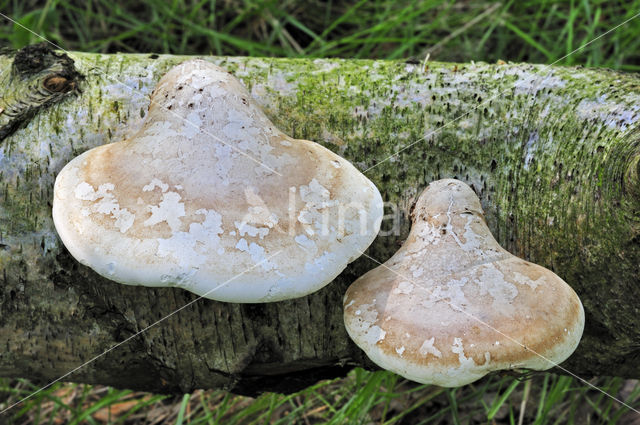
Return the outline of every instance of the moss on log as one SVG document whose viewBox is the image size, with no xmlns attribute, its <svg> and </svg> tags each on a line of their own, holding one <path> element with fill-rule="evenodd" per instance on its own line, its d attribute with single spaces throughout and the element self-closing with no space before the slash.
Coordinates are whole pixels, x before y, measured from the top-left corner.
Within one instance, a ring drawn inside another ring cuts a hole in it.
<svg viewBox="0 0 640 425">
<path fill-rule="evenodd" d="M 587 314 L 585 336 L 577 351 L 563 366 L 581 376 L 599 374 L 640 378 L 640 147 L 640 76 L 609 71 L 519 64 L 466 64 L 430 63 L 428 67 L 394 61 L 281 59 L 206 57 L 240 77 L 277 126 L 294 137 L 315 140 L 353 162 L 378 186 L 385 200 L 399 205 L 400 231 L 378 237 L 367 253 L 382 263 L 397 249 L 408 231 L 408 213 L 417 194 L 432 180 L 453 176 L 470 184 L 481 198 L 489 226 L 500 243 L 515 254 L 554 270 L 580 294 Z M 20 376 L 44 383 L 55 379 L 197 298 L 184 290 L 124 286 L 106 280 L 75 261 L 59 242 L 51 218 L 52 187 L 56 174 L 71 158 L 92 147 L 124 138 L 138 128 L 147 110 L 149 95 L 162 74 L 186 57 L 147 55 L 108 55 L 72 53 L 74 85 L 50 102 L 24 115 L 21 123 L 14 122 L 0 146 L 0 376 Z M 67 377 L 71 380 L 166 393 L 217 387 L 251 395 L 264 391 L 292 391 L 326 377 L 339 376 L 355 365 L 372 366 L 348 338 L 342 323 L 342 295 L 352 280 L 377 264 L 361 257 L 325 289 L 301 299 L 262 305 L 228 304 L 201 299 Z M 27 94 L 56 72 L 46 70 L 8 79 L 15 56 L 1 56 L 3 110 L 21 110 L 9 94 Z"/>
</svg>

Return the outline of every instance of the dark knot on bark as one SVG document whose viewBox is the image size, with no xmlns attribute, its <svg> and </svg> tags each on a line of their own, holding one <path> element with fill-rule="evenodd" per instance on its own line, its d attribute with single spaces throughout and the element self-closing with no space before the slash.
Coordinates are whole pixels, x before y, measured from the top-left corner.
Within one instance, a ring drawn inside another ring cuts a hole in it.
<svg viewBox="0 0 640 425">
<path fill-rule="evenodd" d="M 40 110 L 61 101 L 66 95 L 77 92 L 79 81 L 84 77 L 76 70 L 73 60 L 65 54 L 56 52 L 43 43 L 35 45 L 28 46 L 13 53 L 13 59 L 10 72 L 2 73 L 3 77 L 1 83 L 4 88 L 3 97 L 0 101 L 0 141 L 7 137 L 20 128 L 24 127 Z"/>
</svg>

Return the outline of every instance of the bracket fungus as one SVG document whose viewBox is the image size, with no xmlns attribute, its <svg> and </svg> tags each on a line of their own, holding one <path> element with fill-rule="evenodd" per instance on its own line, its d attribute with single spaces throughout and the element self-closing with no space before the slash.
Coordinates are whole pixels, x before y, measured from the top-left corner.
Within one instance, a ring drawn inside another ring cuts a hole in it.
<svg viewBox="0 0 640 425">
<path fill-rule="evenodd" d="M 204 60 L 190 60 L 175 67 L 162 77 L 152 95 L 149 110 L 141 129 L 129 139 L 91 149 L 69 162 L 56 177 L 52 217 L 62 241 L 76 259 L 109 279 L 126 284 L 152 286 L 177 286 L 212 299 L 233 302 L 267 302 L 299 297 L 317 290 L 331 281 L 372 242 L 378 232 L 382 215 L 382 199 L 376 187 L 348 161 L 314 142 L 294 139 L 279 131 L 257 105 L 245 87 L 228 72 Z"/>
<path fill-rule="evenodd" d="M 545 370 L 563 361 L 577 348 L 584 326 L 584 311 L 579 298 L 569 285 L 549 270 L 516 257 L 498 245 L 486 225 L 480 201 L 470 187 L 457 180 L 447 179 L 431 183 L 420 196 L 412 214 L 413 224 L 408 238 L 398 252 L 385 263 L 362 276 L 349 287 L 344 299 L 344 320 L 349 335 L 374 363 L 414 381 L 450 387 L 468 384 L 495 370 L 520 368 Z"/>
</svg>

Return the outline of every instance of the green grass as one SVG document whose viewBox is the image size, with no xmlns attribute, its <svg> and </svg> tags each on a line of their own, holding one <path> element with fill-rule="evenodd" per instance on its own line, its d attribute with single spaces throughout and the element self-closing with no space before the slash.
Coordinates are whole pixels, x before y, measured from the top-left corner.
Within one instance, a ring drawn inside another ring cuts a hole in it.
<svg viewBox="0 0 640 425">
<path fill-rule="evenodd" d="M 305 57 L 376 58 L 421 61 L 427 54 L 434 61 L 522 61 L 568 65 L 599 66 L 634 72 L 640 71 L 640 18 L 635 19 L 577 52 L 570 53 L 640 12 L 640 0 L 618 1 L 592 0 L 520 0 L 490 1 L 398 0 L 345 1 L 207 0 L 149 0 L 142 2 L 115 0 L 68 1 L 0 0 L 0 11 L 67 50 L 98 52 L 153 52 L 160 53 Z M 223 391 L 198 391 L 175 398 L 80 384 L 56 384 L 0 417 L 0 423 L 33 424 L 111 424 L 156 423 L 187 424 L 471 424 L 476 423 L 525 424 L 630 424 L 634 414 L 618 402 L 574 378 L 549 374 L 536 374 L 528 382 L 494 375 L 456 390 L 414 384 L 390 373 L 355 370 L 343 379 L 324 381 L 292 395 L 265 394 L 255 399 L 232 395 Z M 640 410 L 640 384 L 617 378 L 598 378 L 589 382 Z M 0 18 L 0 45 L 19 48 L 42 40 L 10 21 Z M 25 380 L 0 379 L 0 409 L 30 394 L 38 388 Z"/>
<path fill-rule="evenodd" d="M 524 381 L 507 376 L 491 376 L 463 388 L 451 389 L 415 384 L 387 372 L 368 372 L 356 368 L 346 378 L 320 382 L 300 392 L 288 395 L 268 393 L 254 399 L 230 394 L 223 391 L 201 391 L 174 397 L 137 393 L 105 387 L 76 384 L 57 384 L 39 394 L 11 412 L 5 419 L 6 423 L 25 424 L 67 423 L 72 424 L 128 424 L 149 423 L 230 425 L 239 424 L 386 424 L 463 424 L 480 423 L 517 424 L 521 413 L 524 424 L 628 424 L 635 414 L 611 398 L 571 377 L 548 374 L 538 374 Z M 640 409 L 640 383 L 619 378 L 598 378 L 592 384 Z M 37 388 L 24 380 L 13 381 L 0 379 L 0 394 L 12 401 L 28 395 Z"/>
<path fill-rule="evenodd" d="M 482 1 L 408 0 L 312 1 L 238 0 L 149 0 L 142 2 L 126 2 L 121 0 L 49 1 L 0 0 L 0 10 L 66 49 L 96 52 L 142 52 L 260 56 L 422 59 L 428 52 L 433 60 L 460 61 L 489 61 L 504 60 L 552 63 L 640 12 L 640 1 L 581 0 L 559 1 L 538 0 Z M 640 19 L 636 19 L 560 62 L 564 65 L 598 66 L 631 71 L 640 71 Z M 0 23 L 0 40 L 16 48 L 38 41 L 38 37 L 3 19 Z"/>
</svg>

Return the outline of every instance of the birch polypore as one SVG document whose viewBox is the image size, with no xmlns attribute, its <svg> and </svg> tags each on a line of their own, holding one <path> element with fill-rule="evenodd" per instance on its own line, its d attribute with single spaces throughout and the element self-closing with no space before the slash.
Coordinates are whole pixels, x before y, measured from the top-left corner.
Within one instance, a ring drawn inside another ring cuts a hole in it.
<svg viewBox="0 0 640 425">
<path fill-rule="evenodd" d="M 378 231 L 382 214 L 382 199 L 376 187 L 349 162 L 314 142 L 292 139 L 276 128 L 254 102 L 245 87 L 225 70 L 203 60 L 192 60 L 173 68 L 160 81 L 154 91 L 145 123 L 137 134 L 127 140 L 90 149 L 67 164 L 56 178 L 53 211 L 56 228 L 66 247 L 76 259 L 106 277 L 125 284 L 153 286 L 177 286 L 212 299 L 234 302 L 268 302 L 303 296 L 317 290 L 331 281 L 372 242 Z"/>
<path fill-rule="evenodd" d="M 407 240 L 398 252 L 384 264 L 361 277 L 350 286 L 344 298 L 344 319 L 348 333 L 357 345 L 378 365 L 415 381 L 449 387 L 460 386 L 474 381 L 494 370 L 523 368 L 541 370 L 550 368 L 565 360 L 576 349 L 584 328 L 584 312 L 581 302 L 572 288 L 550 270 L 515 257 L 498 245 L 485 223 L 481 203 L 471 188 L 458 180 L 446 179 L 431 183 L 418 200 L 412 214 L 413 224 Z"/>
</svg>

